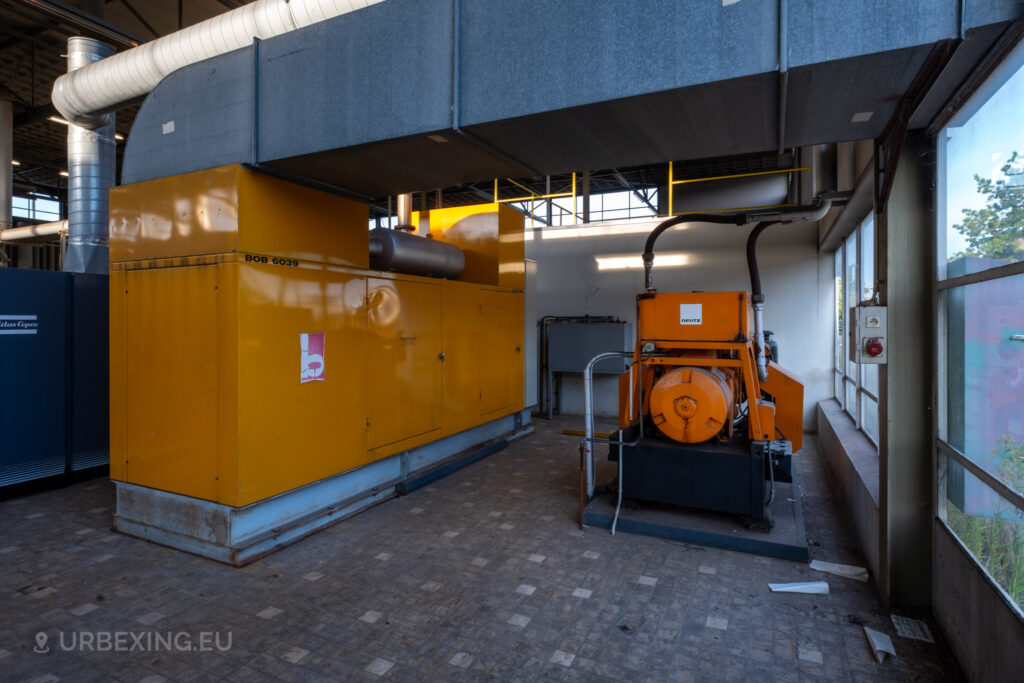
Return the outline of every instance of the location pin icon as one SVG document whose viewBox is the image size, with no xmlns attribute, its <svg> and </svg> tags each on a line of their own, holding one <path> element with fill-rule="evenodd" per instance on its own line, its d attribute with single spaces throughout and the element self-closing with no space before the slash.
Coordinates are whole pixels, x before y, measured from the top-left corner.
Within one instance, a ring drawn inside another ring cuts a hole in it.
<svg viewBox="0 0 1024 683">
<path fill-rule="evenodd" d="M 38 646 L 33 650 L 37 653 L 44 653 L 49 652 L 49 648 L 47 647 L 48 635 L 44 632 L 38 632 L 35 636 L 35 640 Z"/>
</svg>

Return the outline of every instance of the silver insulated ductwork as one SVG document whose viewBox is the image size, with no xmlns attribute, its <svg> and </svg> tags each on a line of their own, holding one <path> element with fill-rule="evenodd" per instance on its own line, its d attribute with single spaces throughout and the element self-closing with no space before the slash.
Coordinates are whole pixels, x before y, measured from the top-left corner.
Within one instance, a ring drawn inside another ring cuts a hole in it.
<svg viewBox="0 0 1024 683">
<path fill-rule="evenodd" d="M 167 75 L 181 68 L 252 44 L 254 38 L 266 39 L 326 20 L 376 3 L 383 0 L 259 0 L 116 55 L 90 67 L 58 78 L 52 92 L 53 104 L 67 120 L 88 128 L 102 123 L 97 121 L 98 115 L 145 96 Z"/>
<path fill-rule="evenodd" d="M 109 189 L 115 185 L 115 114 L 107 113 L 90 117 L 90 128 L 69 124 L 67 140 L 68 154 L 68 217 L 69 231 L 64 266 L 64 271 L 106 274 L 108 270 L 108 219 Z M 101 42 L 89 38 L 73 37 L 68 40 L 68 73 L 82 69 L 112 54 L 112 48 Z"/>
</svg>

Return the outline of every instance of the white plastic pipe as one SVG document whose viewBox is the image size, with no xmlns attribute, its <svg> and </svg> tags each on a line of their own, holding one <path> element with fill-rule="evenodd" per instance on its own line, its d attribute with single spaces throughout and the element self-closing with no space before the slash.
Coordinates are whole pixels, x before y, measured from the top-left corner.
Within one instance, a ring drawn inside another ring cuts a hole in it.
<svg viewBox="0 0 1024 683">
<path fill-rule="evenodd" d="M 53 236 L 67 233 L 68 227 L 68 220 L 38 224 L 34 225 L 0 230 L 0 243 L 47 236 Z"/>
<path fill-rule="evenodd" d="M 267 39 L 377 3 L 384 0 L 258 0 L 249 4 L 102 60 L 58 78 L 52 92 L 52 103 L 67 120 L 86 128 L 102 125 L 102 114 L 146 95 L 167 75 L 183 67 L 250 45 L 254 38 Z"/>
</svg>

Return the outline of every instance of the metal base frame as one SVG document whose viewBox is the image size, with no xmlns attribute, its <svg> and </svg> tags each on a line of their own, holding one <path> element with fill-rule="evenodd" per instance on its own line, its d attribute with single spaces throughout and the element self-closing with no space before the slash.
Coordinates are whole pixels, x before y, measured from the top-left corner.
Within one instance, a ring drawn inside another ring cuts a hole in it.
<svg viewBox="0 0 1024 683">
<path fill-rule="evenodd" d="M 644 437 L 633 446 L 622 446 L 622 488 L 624 498 L 655 502 L 739 515 L 750 525 L 770 528 L 773 524 L 772 516 L 767 507 L 767 472 L 763 442 L 752 443 L 737 435 L 729 443 L 712 443 L 685 445 L 660 437 Z M 617 460 L 619 448 L 613 445 L 610 450 L 611 457 Z M 633 437 L 624 434 L 624 441 Z"/>
<path fill-rule="evenodd" d="M 113 528 L 123 533 L 238 567 L 245 565 L 309 535 L 408 490 L 412 490 L 426 478 L 433 481 L 500 449 L 497 445 L 532 431 L 529 411 L 523 410 L 431 443 L 243 507 L 235 507 L 123 482 L 115 481 L 118 499 Z"/>
</svg>

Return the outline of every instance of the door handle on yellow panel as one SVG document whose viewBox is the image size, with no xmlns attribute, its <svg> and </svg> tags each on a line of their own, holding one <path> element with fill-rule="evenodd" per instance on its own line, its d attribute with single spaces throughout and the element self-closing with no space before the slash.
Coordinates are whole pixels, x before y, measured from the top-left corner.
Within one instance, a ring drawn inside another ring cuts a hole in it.
<svg viewBox="0 0 1024 683">
<path fill-rule="evenodd" d="M 444 361 L 446 356 L 447 355 L 443 352 L 440 352 L 438 356 L 439 360 Z"/>
<path fill-rule="evenodd" d="M 517 345 L 515 348 L 516 352 L 521 352 L 521 346 Z"/>
</svg>

